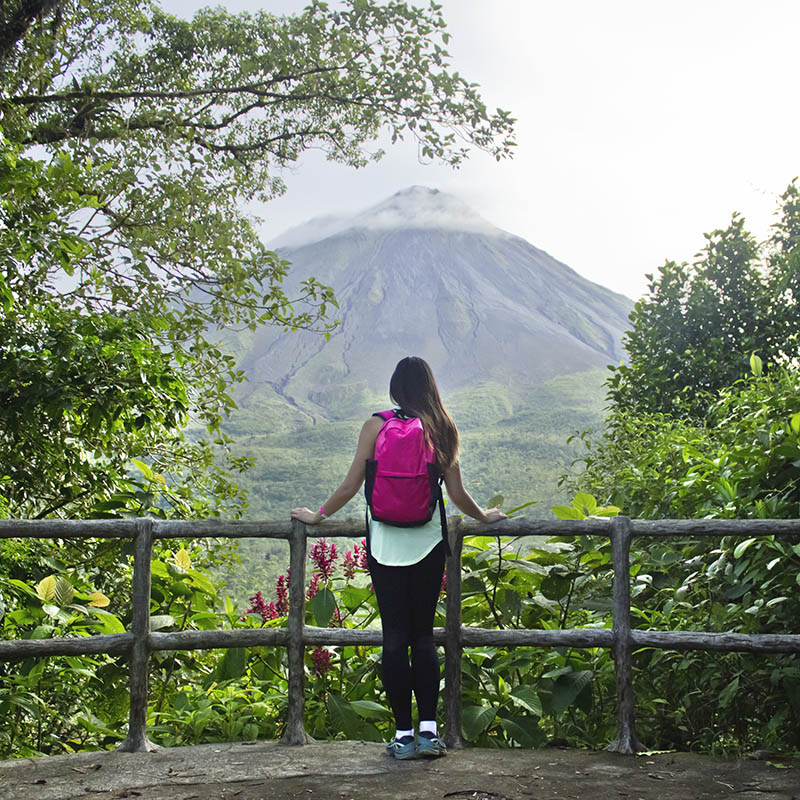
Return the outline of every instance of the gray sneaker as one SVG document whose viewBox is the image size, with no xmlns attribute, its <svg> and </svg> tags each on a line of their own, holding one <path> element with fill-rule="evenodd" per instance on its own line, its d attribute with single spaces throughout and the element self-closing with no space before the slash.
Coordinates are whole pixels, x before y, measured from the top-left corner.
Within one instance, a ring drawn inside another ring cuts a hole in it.
<svg viewBox="0 0 800 800">
<path fill-rule="evenodd" d="M 446 755 L 446 747 L 443 741 L 435 734 L 428 732 L 419 732 L 416 753 L 424 757 L 435 758 Z"/>
<path fill-rule="evenodd" d="M 386 751 L 388 755 L 400 760 L 409 759 L 415 757 L 416 753 L 415 741 L 413 736 L 405 736 L 398 739 L 394 739 L 386 745 Z"/>
</svg>

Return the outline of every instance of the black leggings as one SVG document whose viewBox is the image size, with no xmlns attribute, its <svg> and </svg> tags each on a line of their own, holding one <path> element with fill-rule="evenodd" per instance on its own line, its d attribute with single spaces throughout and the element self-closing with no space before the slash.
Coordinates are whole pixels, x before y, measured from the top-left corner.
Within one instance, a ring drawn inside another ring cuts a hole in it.
<svg viewBox="0 0 800 800">
<path fill-rule="evenodd" d="M 439 660 L 433 640 L 433 624 L 436 602 L 440 593 L 445 560 L 444 543 L 439 543 L 426 557 L 416 564 L 398 567 L 381 565 L 368 553 L 368 564 L 380 612 L 383 635 L 382 666 L 384 687 L 393 712 L 398 731 L 412 729 L 411 704 L 411 692 L 415 695 L 420 720 L 435 720 L 439 689 L 440 675 Z M 409 665 L 409 646 L 411 650 L 411 661 Z"/>
</svg>

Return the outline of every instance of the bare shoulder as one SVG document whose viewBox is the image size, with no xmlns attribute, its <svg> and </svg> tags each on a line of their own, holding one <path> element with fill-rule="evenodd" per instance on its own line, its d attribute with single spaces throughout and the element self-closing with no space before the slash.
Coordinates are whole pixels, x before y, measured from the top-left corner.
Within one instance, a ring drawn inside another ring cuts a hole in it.
<svg viewBox="0 0 800 800">
<path fill-rule="evenodd" d="M 385 421 L 381 417 L 373 415 L 367 419 L 364 423 L 362 427 L 362 432 L 365 432 L 373 430 L 377 433 L 383 425 Z"/>
</svg>

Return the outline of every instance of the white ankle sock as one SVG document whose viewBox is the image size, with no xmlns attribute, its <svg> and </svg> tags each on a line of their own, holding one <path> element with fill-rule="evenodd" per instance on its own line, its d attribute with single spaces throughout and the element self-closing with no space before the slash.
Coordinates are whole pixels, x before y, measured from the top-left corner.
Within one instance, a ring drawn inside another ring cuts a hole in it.
<svg viewBox="0 0 800 800">
<path fill-rule="evenodd" d="M 413 728 L 409 730 L 396 730 L 394 739 L 398 740 L 405 736 L 409 736 L 414 737 L 414 732 Z"/>
<path fill-rule="evenodd" d="M 425 732 L 429 732 L 438 735 L 437 730 L 437 724 L 435 720 L 428 720 L 424 721 L 420 721 L 419 726 L 420 733 Z"/>
</svg>

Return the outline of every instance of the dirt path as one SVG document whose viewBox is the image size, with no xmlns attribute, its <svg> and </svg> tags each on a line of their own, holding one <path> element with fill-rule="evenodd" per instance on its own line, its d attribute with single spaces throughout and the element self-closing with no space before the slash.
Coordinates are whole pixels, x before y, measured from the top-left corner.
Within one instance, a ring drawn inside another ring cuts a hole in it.
<svg viewBox="0 0 800 800">
<path fill-rule="evenodd" d="M 685 800 L 692 798 L 739 800 L 800 800 L 800 762 L 786 761 L 784 769 L 763 761 L 725 761 L 689 754 L 626 757 L 608 753 L 564 749 L 524 750 L 464 749 L 434 761 L 395 761 L 384 755 L 382 745 L 356 742 L 327 742 L 292 748 L 269 741 L 248 745 L 240 743 L 167 749 L 153 754 L 93 753 L 0 762 L 0 800 L 120 800 L 128 797 L 155 800 L 379 800 L 443 799 L 454 800 L 543 800 L 577 798 L 600 800 Z"/>
</svg>

